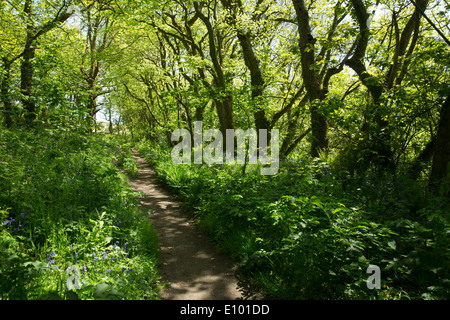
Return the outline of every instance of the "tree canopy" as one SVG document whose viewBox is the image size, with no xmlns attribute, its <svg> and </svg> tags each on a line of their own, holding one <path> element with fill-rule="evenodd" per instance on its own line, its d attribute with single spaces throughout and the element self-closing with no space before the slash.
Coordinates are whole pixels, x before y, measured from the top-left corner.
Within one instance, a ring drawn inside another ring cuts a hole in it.
<svg viewBox="0 0 450 320">
<path fill-rule="evenodd" d="M 313 157 L 330 154 L 336 157 L 341 165 L 348 168 L 380 166 L 394 171 L 413 166 L 414 175 L 420 175 L 436 153 L 433 180 L 444 179 L 445 170 L 437 168 L 448 159 L 439 143 L 447 126 L 445 102 L 449 95 L 448 68 L 448 3 L 444 1 L 291 1 L 268 0 L 260 1 L 145 1 L 141 2 L 111 1 L 76 2 L 62 1 L 2 1 L 1 14 L 2 121 L 9 127 L 31 121 L 54 125 L 74 123 L 90 126 L 100 110 L 124 124 L 133 136 L 170 141 L 170 133 L 176 128 L 187 128 L 192 133 L 194 121 L 199 120 L 222 131 L 235 128 L 281 129 L 281 155 L 286 158 L 293 152 L 306 152 Z"/>
</svg>

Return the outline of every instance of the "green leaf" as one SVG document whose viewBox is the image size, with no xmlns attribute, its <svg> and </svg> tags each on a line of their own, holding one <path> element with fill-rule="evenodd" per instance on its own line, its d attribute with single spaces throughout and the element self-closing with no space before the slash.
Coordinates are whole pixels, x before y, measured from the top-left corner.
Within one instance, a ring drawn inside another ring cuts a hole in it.
<svg viewBox="0 0 450 320">
<path fill-rule="evenodd" d="M 119 299 L 122 295 L 119 291 L 115 290 L 112 286 L 106 283 L 99 283 L 101 284 L 97 284 L 94 290 L 94 298 L 104 300 L 115 300 Z"/>
<path fill-rule="evenodd" d="M 388 241 L 388 245 L 391 249 L 396 250 L 396 244 L 395 240 L 391 240 L 393 241 Z"/>
<path fill-rule="evenodd" d="M 25 268 L 26 267 L 30 266 L 34 267 L 34 268 L 37 272 L 46 271 L 51 268 L 49 268 L 48 264 L 41 261 L 31 261 L 33 262 L 28 262 L 24 263 Z"/>
<path fill-rule="evenodd" d="M 108 292 L 110 289 L 110 285 L 109 285 L 105 283 L 100 283 L 95 286 L 94 293 L 94 298 L 101 299 L 106 299 L 108 296 Z"/>
</svg>

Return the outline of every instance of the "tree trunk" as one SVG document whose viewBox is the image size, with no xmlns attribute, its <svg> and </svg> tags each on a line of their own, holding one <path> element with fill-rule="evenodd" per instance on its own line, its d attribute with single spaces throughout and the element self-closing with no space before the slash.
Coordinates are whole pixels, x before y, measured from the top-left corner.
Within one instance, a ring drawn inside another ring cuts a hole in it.
<svg viewBox="0 0 450 320">
<path fill-rule="evenodd" d="M 368 90 L 372 98 L 372 103 L 374 110 L 373 114 L 370 118 L 370 121 L 366 127 L 366 130 L 362 130 L 364 134 L 368 135 L 368 138 L 371 142 L 371 149 L 377 154 L 376 158 L 366 159 L 369 161 L 386 168 L 392 171 L 395 170 L 393 154 L 390 143 L 390 134 L 387 120 L 385 118 L 381 109 L 380 102 L 384 89 L 382 84 L 372 75 L 368 72 L 364 62 L 370 34 L 367 22 L 370 17 L 362 0 L 351 0 L 359 27 L 359 34 L 354 52 L 352 57 L 346 61 L 346 64 L 356 72 L 361 82 Z"/>
<path fill-rule="evenodd" d="M 22 103 L 24 107 L 25 111 L 25 119 L 29 122 L 35 120 L 37 116 L 36 112 L 36 108 L 34 100 L 32 96 L 32 91 L 33 83 L 32 85 L 33 75 L 34 71 L 33 60 L 35 56 L 35 49 L 33 35 L 33 28 L 31 23 L 32 1 L 30 0 L 26 0 L 24 7 L 24 13 L 26 14 L 29 21 L 27 23 L 25 44 L 23 54 L 23 60 L 21 66 L 21 85 Z"/>
<path fill-rule="evenodd" d="M 26 111 L 25 116 L 26 120 L 31 121 L 35 120 L 37 116 L 36 111 L 36 106 L 32 95 L 32 91 L 33 85 L 32 83 L 34 71 L 33 61 L 35 53 L 35 49 L 31 43 L 27 43 L 24 52 L 23 59 L 21 67 L 21 86 L 22 102 Z"/>
<path fill-rule="evenodd" d="M 25 119 L 30 123 L 37 118 L 37 112 L 35 102 L 33 98 L 33 80 L 34 68 L 33 61 L 35 56 L 36 44 L 36 40 L 41 36 L 45 34 L 60 24 L 65 22 L 71 15 L 65 8 L 67 4 L 65 0 L 54 19 L 38 27 L 34 27 L 32 23 L 32 10 L 33 0 L 25 0 L 23 12 L 27 18 L 26 31 L 26 35 L 24 49 L 21 55 L 23 59 L 21 66 L 21 87 L 22 101 L 25 111 Z"/>
<path fill-rule="evenodd" d="M 251 91 L 252 103 L 254 112 L 253 116 L 256 130 L 259 137 L 259 130 L 264 129 L 268 131 L 267 133 L 268 141 L 270 141 L 270 135 L 271 123 L 267 118 L 263 99 L 264 81 L 260 66 L 260 62 L 254 51 L 250 32 L 243 32 L 237 28 L 237 37 L 241 47 L 245 64 L 250 73 L 251 85 Z M 242 3 L 239 1 L 236 2 L 221 0 L 222 5 L 233 13 L 231 17 L 232 24 L 236 26 L 236 11 L 242 9 Z"/>
<path fill-rule="evenodd" d="M 432 166 L 430 177 L 430 184 L 433 190 L 437 192 L 439 189 L 443 180 L 447 177 L 448 173 L 448 169 L 450 160 L 450 94 L 445 101 L 442 107 L 440 114 L 440 118 L 434 151 Z"/>
<path fill-rule="evenodd" d="M 264 106 L 260 105 L 263 103 L 262 98 L 263 93 L 264 81 L 261 70 L 259 65 L 260 63 L 254 52 L 250 37 L 250 34 L 246 33 L 247 34 L 238 33 L 237 37 L 240 43 L 245 63 L 250 72 L 251 84 L 251 90 L 252 102 L 255 108 L 254 119 L 257 132 L 259 132 L 259 129 L 263 129 L 270 130 L 270 123 L 266 116 Z"/>
<path fill-rule="evenodd" d="M 89 121 L 90 121 L 92 126 L 95 126 L 96 120 L 95 122 L 96 113 L 98 112 L 97 105 L 97 97 L 95 91 L 95 86 L 96 80 L 95 78 L 92 78 L 88 79 L 88 89 L 89 93 L 88 100 L 87 104 Z M 92 129 L 90 126 L 87 132 L 92 133 Z"/>
<path fill-rule="evenodd" d="M 224 137 L 226 134 L 226 129 L 234 129 L 233 110 L 233 102 L 231 94 L 227 92 L 227 82 L 219 58 L 219 53 L 216 47 L 216 33 L 208 17 L 203 14 L 201 5 L 194 1 L 194 7 L 197 14 L 201 21 L 203 22 L 207 29 L 208 35 L 210 55 L 215 73 L 214 77 L 214 81 L 217 92 L 216 94 L 218 97 L 213 98 L 215 103 L 220 125 L 220 129 Z"/>
<path fill-rule="evenodd" d="M 3 66 L 3 75 L 1 81 L 1 85 L 0 92 L 1 100 L 0 100 L 3 104 L 4 110 L 4 115 L 5 125 L 8 129 L 12 127 L 12 105 L 9 94 L 10 80 L 10 75 L 11 63 L 7 61 L 4 61 Z"/>
<path fill-rule="evenodd" d="M 385 87 L 373 75 L 369 74 L 364 63 L 364 60 L 369 40 L 369 28 L 367 24 L 369 17 L 366 6 L 362 0 L 351 0 L 354 11 L 359 27 L 359 35 L 353 55 L 346 63 L 351 68 L 357 73 L 363 85 L 367 88 L 371 95 L 374 110 L 373 116 L 364 133 L 369 135 L 371 142 L 372 148 L 377 154 L 376 160 L 370 159 L 373 162 L 382 167 L 386 168 L 392 172 L 395 171 L 394 155 L 391 145 L 391 136 L 388 119 L 387 121 L 384 115 L 386 113 L 382 109 L 380 100 L 385 90 L 392 89 L 394 84 L 399 86 L 406 72 L 408 61 L 406 57 L 411 55 L 416 44 L 421 15 L 416 9 L 408 21 L 402 33 L 397 35 L 399 40 L 396 44 L 394 57 L 392 57 L 393 63 L 385 78 Z M 427 5 L 429 0 L 418 0 L 418 4 L 423 10 Z M 394 19 L 393 23 L 397 26 L 394 15 Z"/>
<path fill-rule="evenodd" d="M 113 128 L 112 117 L 112 113 L 110 110 L 109 116 L 109 120 L 108 118 L 109 122 L 109 133 L 112 134 L 113 134 Z"/>
<path fill-rule="evenodd" d="M 326 151 L 328 148 L 328 144 L 327 133 L 328 127 L 326 118 L 319 109 L 319 102 L 324 99 L 324 94 L 317 74 L 313 67 L 315 63 L 315 56 L 314 45 L 316 41 L 312 36 L 309 21 L 309 16 L 304 0 L 292 0 L 296 12 L 299 34 L 299 46 L 301 54 L 302 74 L 304 82 L 310 102 L 311 114 L 311 129 L 312 133 L 311 156 L 314 157 L 319 157 L 321 151 Z"/>
<path fill-rule="evenodd" d="M 436 143 L 436 139 L 435 137 L 431 140 L 430 140 L 424 148 L 411 164 L 408 170 L 408 175 L 411 179 L 416 180 L 419 178 L 422 171 L 425 167 L 428 162 L 432 159 L 435 148 Z"/>
</svg>

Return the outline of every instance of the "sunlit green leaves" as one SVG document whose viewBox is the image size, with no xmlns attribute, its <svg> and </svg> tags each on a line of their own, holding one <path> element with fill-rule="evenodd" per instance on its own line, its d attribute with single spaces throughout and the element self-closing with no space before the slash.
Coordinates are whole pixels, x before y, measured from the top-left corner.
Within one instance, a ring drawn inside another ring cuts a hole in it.
<svg viewBox="0 0 450 320">
<path fill-rule="evenodd" d="M 98 299 L 123 298 L 138 299 L 155 297 L 157 239 L 137 208 L 138 200 L 129 187 L 125 185 L 113 161 L 121 154 L 116 143 L 105 139 L 67 131 L 41 132 L 37 137 L 32 133 L 18 131 L 14 133 L 2 130 L 0 136 L 10 154 L 17 158 L 15 162 L 0 162 L 3 166 L 16 173 L 12 176 L 2 175 L 1 179 L 5 182 L 0 185 L 0 252 L 0 270 L 2 277 L 0 284 L 1 299 Z M 109 287 L 104 287 L 101 283 L 107 283 Z M 1 161 L 3 153 L 0 148 Z"/>
</svg>

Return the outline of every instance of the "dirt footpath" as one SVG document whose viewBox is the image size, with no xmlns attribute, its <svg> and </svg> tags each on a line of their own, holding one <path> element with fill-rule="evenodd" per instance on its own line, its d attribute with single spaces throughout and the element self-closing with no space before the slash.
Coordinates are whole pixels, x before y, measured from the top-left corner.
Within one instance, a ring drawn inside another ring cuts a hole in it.
<svg viewBox="0 0 450 320">
<path fill-rule="evenodd" d="M 160 251 L 163 263 L 160 269 L 162 280 L 167 285 L 161 292 L 161 298 L 165 300 L 225 300 L 244 299 L 243 289 L 241 289 L 235 276 L 235 269 L 231 260 L 228 256 L 221 254 L 195 224 L 190 215 L 182 210 L 179 205 L 161 185 L 157 180 L 155 173 L 137 151 L 133 150 L 133 154 L 139 166 L 139 175 L 135 178 L 130 178 L 130 184 L 134 191 L 143 192 L 146 196 L 141 200 L 141 204 L 144 209 L 151 209 L 153 213 L 150 218 L 159 237 Z"/>
</svg>

